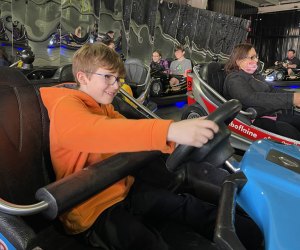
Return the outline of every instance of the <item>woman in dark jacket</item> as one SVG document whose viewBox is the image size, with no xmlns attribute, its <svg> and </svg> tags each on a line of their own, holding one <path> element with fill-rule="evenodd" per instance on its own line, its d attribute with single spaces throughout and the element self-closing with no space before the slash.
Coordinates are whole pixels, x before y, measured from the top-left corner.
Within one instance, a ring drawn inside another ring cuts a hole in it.
<svg viewBox="0 0 300 250">
<path fill-rule="evenodd" d="M 294 93 L 274 88 L 266 82 L 264 80 L 261 75 L 256 73 L 258 60 L 257 54 L 254 48 L 251 44 L 244 43 L 236 46 L 233 51 L 228 61 L 225 66 L 225 69 L 227 76 L 225 80 L 223 92 L 226 99 L 238 99 L 242 104 L 244 109 L 251 107 L 256 109 L 258 115 L 253 124 L 257 126 L 272 132 L 295 139 L 300 140 L 300 115 L 296 115 L 294 112 L 294 107 L 300 107 L 300 93 Z"/>
</svg>

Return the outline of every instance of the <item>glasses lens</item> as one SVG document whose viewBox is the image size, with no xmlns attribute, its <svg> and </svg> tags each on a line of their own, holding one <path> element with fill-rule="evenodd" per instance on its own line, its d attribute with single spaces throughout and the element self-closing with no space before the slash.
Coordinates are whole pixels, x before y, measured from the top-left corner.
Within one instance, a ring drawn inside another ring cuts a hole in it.
<svg viewBox="0 0 300 250">
<path fill-rule="evenodd" d="M 107 83 L 107 84 L 112 85 L 113 85 L 116 81 L 117 80 L 115 76 L 111 75 L 105 75 Z"/>
</svg>

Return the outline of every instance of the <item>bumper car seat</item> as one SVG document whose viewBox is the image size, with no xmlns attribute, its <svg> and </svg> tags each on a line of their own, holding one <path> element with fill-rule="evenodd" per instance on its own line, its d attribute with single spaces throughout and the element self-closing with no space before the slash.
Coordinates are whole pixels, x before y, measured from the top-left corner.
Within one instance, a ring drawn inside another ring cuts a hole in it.
<svg viewBox="0 0 300 250">
<path fill-rule="evenodd" d="M 225 80 L 224 64 L 223 64 L 213 61 L 212 63 L 206 64 L 199 68 L 199 74 L 203 77 L 201 78 L 205 81 L 214 89 L 220 94 L 222 95 L 223 91 L 224 80 Z"/>
<path fill-rule="evenodd" d="M 126 74 L 125 83 L 127 83 L 131 88 L 133 92 L 133 96 L 140 102 L 138 103 L 144 104 L 149 110 L 153 111 L 153 112 L 157 110 L 157 104 L 149 100 L 150 89 L 151 83 L 151 76 L 150 69 L 147 69 L 147 68 L 139 59 L 135 58 L 130 58 L 125 61 L 124 66 L 125 66 Z"/>
<path fill-rule="evenodd" d="M 72 70 L 72 64 L 66 64 L 57 69 L 57 70 L 51 79 L 56 80 L 59 82 L 75 82 L 75 81 Z"/>
<path fill-rule="evenodd" d="M 126 71 L 126 75 L 125 82 L 130 85 L 133 91 L 134 97 L 138 97 L 144 91 L 147 84 L 148 78 L 148 70 L 140 60 L 136 58 L 129 58 L 124 63 Z"/>
</svg>

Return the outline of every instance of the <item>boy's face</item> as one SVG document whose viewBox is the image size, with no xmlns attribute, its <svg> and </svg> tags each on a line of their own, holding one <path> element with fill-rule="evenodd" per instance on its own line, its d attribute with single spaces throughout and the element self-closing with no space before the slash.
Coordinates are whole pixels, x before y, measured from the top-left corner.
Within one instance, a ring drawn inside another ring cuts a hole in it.
<svg viewBox="0 0 300 250">
<path fill-rule="evenodd" d="M 112 102 L 120 87 L 120 83 L 118 78 L 118 74 L 102 68 L 98 68 L 95 72 L 90 72 L 91 74 L 90 80 L 85 72 L 77 72 L 77 78 L 80 83 L 79 89 L 89 95 L 97 102 L 101 104 L 109 104 Z"/>
<path fill-rule="evenodd" d="M 179 59 L 184 57 L 185 52 L 179 49 L 180 50 L 177 50 L 174 52 L 176 59 Z"/>
</svg>

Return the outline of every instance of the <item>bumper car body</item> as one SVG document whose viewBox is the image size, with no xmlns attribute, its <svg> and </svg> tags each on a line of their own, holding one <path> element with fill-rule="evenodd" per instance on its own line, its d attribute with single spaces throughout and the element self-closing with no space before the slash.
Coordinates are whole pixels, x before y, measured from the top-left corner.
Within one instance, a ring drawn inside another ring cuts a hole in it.
<svg viewBox="0 0 300 250">
<path fill-rule="evenodd" d="M 300 189 L 299 178 L 300 156 L 298 147 L 294 145 L 283 145 L 267 140 L 260 140 L 253 143 L 243 157 L 242 161 L 239 164 L 240 171 L 225 180 L 222 190 L 221 201 L 224 201 L 221 206 L 219 211 L 215 239 L 218 245 L 224 247 L 223 249 L 246 249 L 241 247 L 237 248 L 233 246 L 241 246 L 236 237 L 233 226 L 233 221 L 228 220 L 228 218 L 234 219 L 235 207 L 237 203 L 256 223 L 260 228 L 263 233 L 265 241 L 265 249 L 279 250 L 280 249 L 297 249 L 299 244 L 299 228 L 300 218 L 298 210 L 300 203 Z"/>
</svg>

